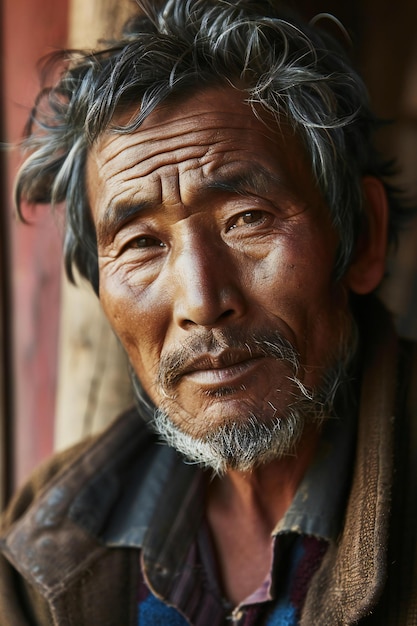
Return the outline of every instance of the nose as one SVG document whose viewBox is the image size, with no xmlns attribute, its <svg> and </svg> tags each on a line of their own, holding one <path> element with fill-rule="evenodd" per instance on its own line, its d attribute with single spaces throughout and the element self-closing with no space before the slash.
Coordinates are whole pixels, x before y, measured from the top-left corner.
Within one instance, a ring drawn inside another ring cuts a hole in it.
<svg viewBox="0 0 417 626">
<path fill-rule="evenodd" d="M 233 255 L 228 252 L 226 244 L 222 243 L 216 245 L 209 241 L 207 237 L 194 236 L 192 244 L 189 240 L 187 246 L 182 248 L 175 262 L 174 316 L 176 324 L 185 329 L 197 326 L 208 328 L 225 325 L 241 317 L 245 313 L 246 301 Z"/>
</svg>

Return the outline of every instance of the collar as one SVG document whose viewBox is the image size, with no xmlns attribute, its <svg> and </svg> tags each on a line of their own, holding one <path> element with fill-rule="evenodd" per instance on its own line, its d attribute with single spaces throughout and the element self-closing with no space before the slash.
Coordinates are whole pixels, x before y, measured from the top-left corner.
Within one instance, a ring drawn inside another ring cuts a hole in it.
<svg viewBox="0 0 417 626">
<path fill-rule="evenodd" d="M 161 526 L 176 528 L 183 539 L 184 535 L 181 529 L 185 520 L 191 516 L 193 520 L 201 520 L 204 484 L 203 472 L 194 466 L 185 464 L 172 449 L 164 445 L 155 446 L 149 465 L 144 470 L 143 463 L 137 462 L 131 470 L 121 497 L 103 532 L 102 538 L 107 545 L 115 547 L 144 547 L 154 536 L 159 537 L 165 532 Z M 343 418 L 328 419 L 325 424 L 315 460 L 307 471 L 287 512 L 274 529 L 273 535 L 286 532 L 311 535 L 325 539 L 336 539 L 339 532 L 347 490 L 350 483 L 352 451 L 356 434 L 356 421 L 351 413 Z M 175 544 L 180 538 L 170 535 Z M 199 528 L 195 523 L 193 530 Z"/>
<path fill-rule="evenodd" d="M 188 518 L 200 521 L 202 516 L 205 473 L 194 465 L 184 463 L 173 449 L 161 444 L 154 447 L 145 469 L 141 458 L 131 469 L 120 500 L 108 522 L 102 538 L 108 546 L 129 547 L 147 547 L 154 537 L 166 536 L 167 551 L 170 538 L 176 546 L 189 536 L 188 531 L 196 532 L 198 528 L 197 522 L 185 533 L 181 531 Z M 308 469 L 287 512 L 274 529 L 273 535 L 286 532 L 311 535 L 328 540 L 336 539 L 339 532 L 351 475 L 352 457 L 356 432 L 356 416 L 352 410 L 341 418 L 330 418 L 325 421 L 317 453 L 312 464 Z M 176 528 L 179 536 L 167 535 L 166 528 Z"/>
<path fill-rule="evenodd" d="M 356 433 L 356 410 L 347 411 L 341 418 L 328 418 L 324 423 L 319 445 L 313 462 L 308 469 L 299 486 L 290 507 L 274 529 L 273 535 L 288 532 L 310 535 L 327 540 L 336 540 L 341 527 L 352 470 L 352 462 Z"/>
<path fill-rule="evenodd" d="M 301 626 L 322 623 L 318 616 L 327 616 L 327 623 L 348 624 L 357 623 L 372 610 L 381 594 L 386 579 L 388 534 L 391 504 L 391 491 L 393 467 L 393 439 L 394 415 L 398 408 L 397 370 L 398 366 L 398 344 L 391 318 L 375 298 L 367 297 L 358 302 L 358 318 L 361 323 L 364 343 L 361 361 L 363 368 L 355 461 L 351 487 L 348 496 L 342 531 L 337 543 L 329 547 L 319 570 L 313 578 L 305 601 Z"/>
</svg>

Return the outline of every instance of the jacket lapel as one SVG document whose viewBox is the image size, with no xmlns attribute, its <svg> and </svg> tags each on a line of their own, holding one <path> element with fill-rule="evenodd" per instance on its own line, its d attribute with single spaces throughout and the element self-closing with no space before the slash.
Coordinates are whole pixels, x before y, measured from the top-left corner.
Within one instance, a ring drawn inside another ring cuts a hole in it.
<svg viewBox="0 0 417 626">
<path fill-rule="evenodd" d="M 364 365 L 358 427 L 358 438 L 354 474 L 346 512 L 344 528 L 339 543 L 330 547 L 319 570 L 313 580 L 306 599 L 301 624 L 305 626 L 347 625 L 355 623 L 368 614 L 381 595 L 386 576 L 386 555 L 388 539 L 388 526 L 391 495 L 393 452 L 393 415 L 396 395 L 397 343 L 390 319 L 381 306 L 374 302 L 368 309 L 370 324 L 365 332 L 366 344 L 363 359 Z"/>
</svg>

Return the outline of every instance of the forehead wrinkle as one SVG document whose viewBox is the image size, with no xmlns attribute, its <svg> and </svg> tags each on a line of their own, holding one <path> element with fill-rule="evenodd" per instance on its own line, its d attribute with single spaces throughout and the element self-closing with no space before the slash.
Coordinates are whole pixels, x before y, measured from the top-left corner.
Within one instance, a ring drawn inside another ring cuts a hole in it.
<svg viewBox="0 0 417 626">
<path fill-rule="evenodd" d="M 239 114 L 227 115 L 222 115 L 223 121 L 219 127 L 219 118 L 215 112 L 200 113 L 193 115 L 188 115 L 184 118 L 176 118 L 161 122 L 157 122 L 148 127 L 149 117 L 136 132 L 129 135 L 106 131 L 96 143 L 94 148 L 96 159 L 105 165 L 118 158 L 122 153 L 137 149 L 144 144 L 153 145 L 154 149 L 150 151 L 150 156 L 155 156 L 161 152 L 168 153 L 184 147 L 184 139 L 187 135 L 191 135 L 190 146 L 195 145 L 198 137 L 210 131 L 215 131 L 211 141 L 217 143 L 229 140 L 230 130 L 240 130 L 246 133 L 260 133 L 256 125 L 257 119 L 248 108 L 248 115 Z M 125 141 L 128 136 L 136 138 L 134 142 L 126 148 Z M 155 130 L 160 130 L 160 136 L 155 138 Z M 183 123 L 186 127 L 180 130 L 177 125 Z M 253 119 L 253 124 L 247 124 L 247 118 Z M 238 122 L 242 117 L 246 121 L 242 123 Z M 209 122 L 202 127 L 203 120 Z M 163 144 L 163 150 L 160 149 L 159 144 Z M 170 140 L 172 145 L 166 146 Z M 205 144 L 209 141 L 207 137 Z M 113 151 L 108 155 L 108 151 Z"/>
<path fill-rule="evenodd" d="M 160 209 L 163 205 L 178 204 L 184 207 L 199 199 L 206 192 L 223 192 L 244 195 L 253 195 L 262 196 L 271 193 L 271 185 L 279 188 L 281 193 L 284 192 L 289 201 L 296 201 L 295 194 L 289 189 L 285 180 L 281 177 L 261 164 L 238 160 L 214 165 L 215 169 L 205 174 L 206 167 L 201 164 L 198 159 L 194 159 L 194 167 L 181 162 L 180 167 L 172 168 L 172 173 L 166 176 L 156 173 L 152 178 L 152 189 L 158 188 L 158 197 L 143 199 L 136 201 L 132 197 L 118 203 L 117 198 L 126 195 L 126 189 L 114 195 L 97 224 L 97 233 L 98 239 L 102 245 L 111 240 L 121 227 L 136 217 L 139 213 L 148 210 Z M 191 184 L 185 182 L 181 186 L 181 179 L 192 173 Z M 125 180 L 137 181 L 137 177 L 133 176 Z"/>
<path fill-rule="evenodd" d="M 132 220 L 140 213 L 146 210 L 153 210 L 165 203 L 179 203 L 184 206 L 181 189 L 181 176 L 185 174 L 177 168 L 168 176 L 155 176 L 154 183 L 158 183 L 160 198 L 145 199 L 139 201 L 129 200 L 117 202 L 118 197 L 125 194 L 125 191 L 115 195 L 105 210 L 97 225 L 97 234 L 100 242 L 105 242 L 126 223 Z M 237 165 L 231 164 L 223 164 L 213 172 L 205 176 L 201 168 L 197 189 L 190 189 L 191 194 L 187 193 L 191 200 L 200 196 L 208 191 L 222 191 L 244 195 L 256 194 L 261 195 L 268 192 L 271 183 L 282 186 L 282 180 L 261 165 L 245 164 L 243 167 L 240 161 Z"/>
<path fill-rule="evenodd" d="M 227 162 L 223 161 L 212 169 L 211 162 L 202 167 L 207 171 L 204 176 L 204 189 L 234 193 L 240 195 L 271 196 L 277 191 L 285 196 L 288 200 L 296 201 L 297 195 L 291 188 L 291 181 L 287 179 L 286 173 L 272 171 L 261 163 L 254 162 L 253 160 L 242 160 L 240 157 Z"/>
<path fill-rule="evenodd" d="M 139 155 L 135 162 L 125 166 L 124 171 L 132 174 L 122 179 L 122 182 L 128 182 L 139 177 L 143 177 L 150 176 L 158 170 L 165 168 L 169 168 L 172 166 L 180 166 L 185 163 L 189 164 L 194 162 L 199 163 L 209 149 L 209 146 L 201 146 L 201 150 L 197 151 L 195 147 L 191 146 L 181 150 L 181 154 L 178 154 L 177 148 L 156 152 L 151 155 Z M 161 156 L 167 157 L 161 162 Z"/>
</svg>

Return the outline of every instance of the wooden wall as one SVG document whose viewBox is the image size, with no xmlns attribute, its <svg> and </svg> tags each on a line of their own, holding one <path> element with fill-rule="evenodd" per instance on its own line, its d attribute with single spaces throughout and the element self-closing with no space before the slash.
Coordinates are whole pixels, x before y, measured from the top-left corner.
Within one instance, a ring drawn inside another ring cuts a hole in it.
<svg viewBox="0 0 417 626">
<path fill-rule="evenodd" d="M 89 285 L 80 281 L 78 287 L 73 287 L 63 276 L 59 353 L 60 373 L 57 394 L 57 405 L 55 431 L 55 447 L 59 449 L 67 446 L 85 436 L 103 428 L 124 408 L 132 403 L 132 397 L 125 356 L 100 308 L 98 300 Z M 91 49 L 96 45 L 97 39 L 114 37 L 120 30 L 134 5 L 126 0 L 117 3 L 113 0 L 72 0 L 70 9 L 69 44 L 72 48 Z"/>
<path fill-rule="evenodd" d="M 15 152 L 7 154 L 6 201 L 2 207 L 4 224 L 4 234 L 9 244 L 9 263 L 12 285 L 9 313 L 10 327 L 6 330 L 13 349 L 13 363 L 6 379 L 7 387 L 13 398 L 13 412 L 4 416 L 9 426 L 10 439 L 5 443 L 12 458 L 12 467 L 8 482 L 12 487 L 21 482 L 36 464 L 51 452 L 53 445 L 53 429 L 57 364 L 56 356 L 60 279 L 60 233 L 56 223 L 43 209 L 38 213 L 31 226 L 24 226 L 15 221 L 11 197 L 12 183 L 18 160 Z M 2 60 L 3 122 L 5 140 L 15 142 L 20 136 L 38 86 L 36 61 L 51 49 L 65 46 L 67 27 L 67 0 L 2 0 L 2 27 L 3 50 Z"/>
</svg>

